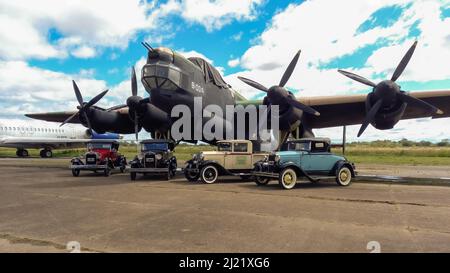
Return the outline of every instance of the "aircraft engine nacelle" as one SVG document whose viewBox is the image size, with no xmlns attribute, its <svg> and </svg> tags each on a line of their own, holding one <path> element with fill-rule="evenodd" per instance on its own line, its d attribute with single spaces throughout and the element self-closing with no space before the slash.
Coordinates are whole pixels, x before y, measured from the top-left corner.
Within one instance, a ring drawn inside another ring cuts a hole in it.
<svg viewBox="0 0 450 273">
<path fill-rule="evenodd" d="M 397 124 L 403 115 L 405 111 L 407 104 L 399 100 L 393 99 L 391 103 L 381 108 L 375 116 L 374 120 L 371 123 L 374 127 L 380 130 L 384 130 L 391 129 Z M 366 109 L 366 113 L 369 113 L 376 101 L 370 93 L 367 97 L 365 104 Z"/>
<path fill-rule="evenodd" d="M 113 111 L 110 112 L 102 110 L 96 109 L 89 109 L 88 114 L 92 127 L 95 131 L 101 134 L 107 132 L 113 132 L 117 134 L 128 134 L 134 132 L 134 125 L 132 121 L 125 115 L 121 115 L 120 113 Z M 87 123 L 81 115 L 80 119 L 83 125 L 87 127 Z"/>
<path fill-rule="evenodd" d="M 92 133 L 87 129 L 85 133 L 86 137 L 92 139 L 119 139 L 122 137 L 118 134 L 112 133 L 101 133 L 103 134 L 98 133 L 93 130 Z"/>
<path fill-rule="evenodd" d="M 290 106 L 286 107 L 280 107 L 279 120 L 279 127 L 281 131 L 292 131 L 296 129 L 300 126 L 303 113 L 300 109 L 299 109 L 295 107 Z"/>
<path fill-rule="evenodd" d="M 145 130 L 150 131 L 158 130 L 164 132 L 169 130 L 172 123 L 168 113 L 162 110 L 151 103 L 148 103 L 143 106 L 143 113 L 140 117 L 143 126 Z"/>
</svg>

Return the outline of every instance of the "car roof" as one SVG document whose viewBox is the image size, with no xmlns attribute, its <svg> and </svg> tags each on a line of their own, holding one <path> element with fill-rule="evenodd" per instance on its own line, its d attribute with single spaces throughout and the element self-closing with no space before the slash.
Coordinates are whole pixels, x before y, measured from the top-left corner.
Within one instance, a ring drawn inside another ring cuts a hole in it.
<svg viewBox="0 0 450 273">
<path fill-rule="evenodd" d="M 252 141 L 247 140 L 222 140 L 217 142 L 218 143 L 248 143 Z"/>
<path fill-rule="evenodd" d="M 168 143 L 172 144 L 175 142 L 171 140 L 159 139 L 147 139 L 145 140 L 140 141 L 141 144 L 152 143 Z"/>
<path fill-rule="evenodd" d="M 114 144 L 118 144 L 121 143 L 117 140 L 113 139 L 93 139 L 91 140 L 90 140 L 86 143 L 103 143 Z"/>
<path fill-rule="evenodd" d="M 331 139 L 329 138 L 320 137 L 316 137 L 314 138 L 304 138 L 298 139 L 288 140 L 288 142 L 303 142 L 307 141 L 316 142 L 324 142 L 331 143 Z"/>
</svg>

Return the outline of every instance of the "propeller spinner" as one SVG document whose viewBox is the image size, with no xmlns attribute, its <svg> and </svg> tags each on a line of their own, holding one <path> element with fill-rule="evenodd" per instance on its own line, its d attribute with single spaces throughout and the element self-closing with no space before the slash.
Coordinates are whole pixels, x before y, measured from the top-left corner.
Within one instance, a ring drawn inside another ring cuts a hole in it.
<svg viewBox="0 0 450 273">
<path fill-rule="evenodd" d="M 92 128 L 88 115 L 87 111 L 88 113 L 89 108 L 96 104 L 100 99 L 104 97 L 108 91 L 109 90 L 106 90 L 97 95 L 88 102 L 84 102 L 82 95 L 75 81 L 73 79 L 72 81 L 74 90 L 78 103 L 79 101 L 79 106 L 76 107 L 79 111 L 75 113 L 65 120 L 60 126 L 62 126 L 69 122 L 78 115 L 83 117 L 85 120 L 88 126 L 90 134 L 91 132 L 92 134 Z"/>
<path fill-rule="evenodd" d="M 369 80 L 353 73 L 342 70 L 338 70 L 338 72 L 351 79 L 359 82 L 368 86 L 373 87 L 373 91 L 369 94 L 368 98 L 373 102 L 375 102 L 367 114 L 358 133 L 359 138 L 371 122 L 374 121 L 377 114 L 383 107 L 388 108 L 393 105 L 399 100 L 404 103 L 420 108 L 424 109 L 432 114 L 444 114 L 441 110 L 430 104 L 424 101 L 409 95 L 404 91 L 402 91 L 399 85 L 395 82 L 402 74 L 410 60 L 414 52 L 417 45 L 417 41 L 415 41 L 400 62 L 394 72 L 390 80 L 386 80 L 376 84 Z"/>
</svg>

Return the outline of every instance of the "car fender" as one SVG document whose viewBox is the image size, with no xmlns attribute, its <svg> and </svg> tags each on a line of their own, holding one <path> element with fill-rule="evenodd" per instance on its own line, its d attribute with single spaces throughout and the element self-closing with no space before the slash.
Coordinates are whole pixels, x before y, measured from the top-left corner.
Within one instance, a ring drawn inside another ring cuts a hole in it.
<svg viewBox="0 0 450 273">
<path fill-rule="evenodd" d="M 313 178 L 305 171 L 299 166 L 293 162 L 284 162 L 278 166 L 280 174 L 284 169 L 289 167 L 290 168 L 294 169 L 296 172 L 297 176 L 303 176 L 305 177 L 312 182 L 317 182 L 318 180 Z"/>
<path fill-rule="evenodd" d="M 355 173 L 354 169 L 352 165 L 349 161 L 344 160 L 340 160 L 336 162 L 333 168 L 332 174 L 333 172 L 336 176 L 338 171 L 339 170 L 344 166 L 348 167 L 350 169 L 353 178 L 355 177 Z"/>
<path fill-rule="evenodd" d="M 204 166 L 209 165 L 213 165 L 218 169 L 219 173 L 219 175 L 228 174 L 230 174 L 230 172 L 221 165 L 221 164 L 214 160 L 204 160 L 199 163 L 199 169 L 202 169 Z"/>
</svg>

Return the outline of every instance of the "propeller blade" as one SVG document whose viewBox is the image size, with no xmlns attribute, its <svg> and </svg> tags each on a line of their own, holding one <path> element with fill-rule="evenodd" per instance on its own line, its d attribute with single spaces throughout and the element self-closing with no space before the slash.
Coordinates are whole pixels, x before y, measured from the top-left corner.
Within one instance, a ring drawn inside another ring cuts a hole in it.
<svg viewBox="0 0 450 273">
<path fill-rule="evenodd" d="M 347 77 L 364 84 L 372 87 L 376 87 L 376 84 L 369 80 L 361 76 L 357 75 L 353 73 L 338 69 L 340 70 L 337 71 Z"/>
<path fill-rule="evenodd" d="M 293 106 L 297 108 L 298 108 L 304 112 L 305 112 L 312 115 L 319 116 L 320 116 L 320 113 L 314 109 L 308 106 L 303 104 L 296 100 L 291 98 L 288 98 L 288 103 Z"/>
<path fill-rule="evenodd" d="M 381 99 L 377 101 L 377 102 L 371 109 L 368 113 L 359 131 L 357 136 L 360 137 L 365 130 L 372 121 L 380 108 L 383 102 L 383 100 Z"/>
<path fill-rule="evenodd" d="M 105 111 L 109 112 L 122 109 L 128 107 L 126 104 L 122 104 L 120 105 L 114 106 L 110 108 L 109 108 Z"/>
<path fill-rule="evenodd" d="M 269 89 L 264 86 L 252 80 L 239 76 L 238 77 L 239 79 L 249 85 L 255 88 L 264 92 L 267 92 L 268 90 Z"/>
<path fill-rule="evenodd" d="M 65 120 L 60 126 L 60 127 L 71 121 L 71 120 L 79 114 L 79 112 L 77 112 L 75 113 Z"/>
<path fill-rule="evenodd" d="M 286 83 L 287 83 L 293 72 L 295 68 L 299 58 L 301 51 L 299 50 L 290 63 L 282 77 L 279 84 L 280 87 L 284 87 Z"/>
<path fill-rule="evenodd" d="M 84 117 L 87 123 L 89 130 L 89 131 L 92 135 L 93 129 L 92 131 L 92 127 L 87 114 L 85 111 L 82 111 Z"/>
<path fill-rule="evenodd" d="M 289 131 L 280 131 L 279 136 L 279 142 L 278 146 L 276 150 L 279 151 L 284 143 L 285 143 L 289 136 L 290 133 L 292 133 L 288 130 Z"/>
<path fill-rule="evenodd" d="M 137 111 L 135 111 L 134 115 L 135 135 L 136 142 L 138 142 L 138 137 L 139 129 Z"/>
<path fill-rule="evenodd" d="M 79 89 L 75 81 L 73 80 L 72 79 L 73 86 L 78 103 L 79 101 L 80 106 L 83 106 L 83 98 Z"/>
<path fill-rule="evenodd" d="M 404 92 L 398 94 L 400 100 L 410 105 L 425 109 L 429 111 L 434 114 L 443 114 L 443 111 L 428 103 L 424 101 L 417 98 L 411 96 L 406 93 L 402 93 Z"/>
<path fill-rule="evenodd" d="M 392 77 L 391 79 L 392 81 L 396 81 L 400 76 L 403 72 L 410 60 L 414 52 L 418 42 L 416 40 L 413 44 L 402 59 L 401 61 L 394 72 Z"/>
<path fill-rule="evenodd" d="M 135 69 L 133 65 L 132 67 L 132 71 L 131 82 L 131 86 L 132 96 L 137 96 L 137 83 Z"/>
<path fill-rule="evenodd" d="M 84 108 L 88 108 L 92 106 L 97 103 L 100 99 L 104 97 L 104 95 L 110 90 L 106 90 L 101 93 L 97 95 L 88 102 L 84 107 Z"/>
</svg>

